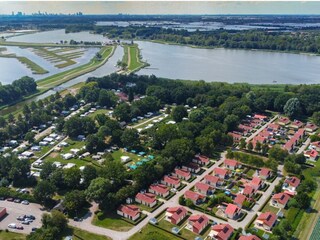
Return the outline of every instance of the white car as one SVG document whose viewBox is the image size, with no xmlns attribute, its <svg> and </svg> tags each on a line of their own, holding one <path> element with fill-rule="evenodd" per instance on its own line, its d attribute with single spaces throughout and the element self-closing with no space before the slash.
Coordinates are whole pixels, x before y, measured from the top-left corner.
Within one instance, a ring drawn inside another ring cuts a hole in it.
<svg viewBox="0 0 320 240">
<path fill-rule="evenodd" d="M 9 228 L 15 229 L 16 228 L 16 224 L 15 223 L 11 223 L 8 225 L 8 229 Z"/>
<path fill-rule="evenodd" d="M 25 200 L 21 202 L 23 205 L 29 205 L 29 201 Z"/>
</svg>

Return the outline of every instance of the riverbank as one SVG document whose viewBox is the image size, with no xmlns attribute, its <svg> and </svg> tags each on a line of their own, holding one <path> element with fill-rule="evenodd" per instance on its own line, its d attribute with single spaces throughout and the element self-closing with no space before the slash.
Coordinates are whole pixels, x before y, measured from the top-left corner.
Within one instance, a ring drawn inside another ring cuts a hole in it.
<svg viewBox="0 0 320 240">
<path fill-rule="evenodd" d="M 0 39 L 0 45 L 3 46 L 9 46 L 28 47 L 64 47 L 79 48 L 79 47 L 83 48 L 102 47 L 102 45 L 91 45 L 79 44 L 75 45 L 69 44 L 65 44 L 47 43 L 35 43 L 25 42 L 21 42 L 5 41 Z"/>
</svg>

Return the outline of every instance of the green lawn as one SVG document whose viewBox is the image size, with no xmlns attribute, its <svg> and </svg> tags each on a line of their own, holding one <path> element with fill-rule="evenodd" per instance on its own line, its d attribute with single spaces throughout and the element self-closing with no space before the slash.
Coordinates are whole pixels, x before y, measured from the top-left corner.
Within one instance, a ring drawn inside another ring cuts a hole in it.
<svg viewBox="0 0 320 240">
<path fill-rule="evenodd" d="M 130 164 L 135 163 L 144 158 L 143 156 L 139 156 L 130 152 L 126 152 L 122 149 L 118 149 L 120 150 L 115 151 L 112 153 L 112 157 L 116 160 L 120 160 L 121 156 L 129 156 L 131 160 L 129 163 Z"/>
<path fill-rule="evenodd" d="M 115 213 L 105 213 L 98 217 L 96 214 L 92 222 L 94 225 L 106 228 L 118 231 L 126 231 L 130 230 L 133 226 L 134 225 L 130 223 L 123 220 L 121 216 L 120 216 L 114 212 Z"/>
<path fill-rule="evenodd" d="M 179 240 L 180 238 L 174 236 L 174 235 L 160 229 L 150 224 L 147 224 L 141 231 L 135 234 L 131 237 L 130 236 L 129 240 Z"/>
<path fill-rule="evenodd" d="M 268 212 L 268 211 L 273 213 L 277 214 L 277 213 L 279 210 L 280 209 L 275 207 L 271 206 L 268 202 L 264 208 L 263 208 L 261 212 Z"/>
<path fill-rule="evenodd" d="M 7 232 L 3 230 L 1 230 L 0 233 L 0 240 L 24 240 L 26 239 L 26 235 L 18 233 L 8 232 Z"/>
<path fill-rule="evenodd" d="M 72 239 L 75 240 L 107 240 L 111 239 L 111 238 L 104 236 L 96 234 L 89 232 L 76 228 L 71 227 L 62 235 L 67 236 L 72 236 Z"/>
<path fill-rule="evenodd" d="M 247 176 L 252 177 L 255 172 L 255 170 L 254 169 L 250 169 L 246 174 Z"/>
<path fill-rule="evenodd" d="M 103 109 L 99 109 L 97 110 L 93 113 L 91 113 L 88 115 L 90 118 L 94 118 L 96 115 L 101 114 L 106 114 L 110 112 L 112 110 Z"/>
</svg>

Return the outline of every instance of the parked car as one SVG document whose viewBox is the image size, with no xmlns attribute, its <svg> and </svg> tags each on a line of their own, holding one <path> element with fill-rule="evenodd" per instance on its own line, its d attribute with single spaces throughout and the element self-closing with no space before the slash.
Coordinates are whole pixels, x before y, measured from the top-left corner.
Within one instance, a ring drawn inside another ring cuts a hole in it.
<svg viewBox="0 0 320 240">
<path fill-rule="evenodd" d="M 26 215 L 22 215 L 18 217 L 17 216 L 17 220 L 21 221 L 25 221 L 24 220 L 26 217 Z"/>
<path fill-rule="evenodd" d="M 9 228 L 15 229 L 16 228 L 16 224 L 15 223 L 11 223 L 8 225 L 8 229 Z"/>
<path fill-rule="evenodd" d="M 22 201 L 19 199 L 14 199 L 15 204 L 16 203 L 20 203 Z"/>
<path fill-rule="evenodd" d="M 7 198 L 6 200 L 10 202 L 13 202 L 14 199 L 12 198 Z"/>
<path fill-rule="evenodd" d="M 29 225 L 29 221 L 24 220 L 24 221 L 21 222 L 22 224 Z"/>
<path fill-rule="evenodd" d="M 32 232 L 34 232 L 39 228 L 34 227 L 32 227 Z"/>
<path fill-rule="evenodd" d="M 35 216 L 31 215 L 27 215 L 24 217 L 34 220 L 36 219 Z"/>
<path fill-rule="evenodd" d="M 6 199 L 4 197 L 0 197 L 1 202 L 2 201 Z"/>
<path fill-rule="evenodd" d="M 24 205 L 29 205 L 29 201 L 25 200 L 24 199 L 21 203 Z"/>
</svg>

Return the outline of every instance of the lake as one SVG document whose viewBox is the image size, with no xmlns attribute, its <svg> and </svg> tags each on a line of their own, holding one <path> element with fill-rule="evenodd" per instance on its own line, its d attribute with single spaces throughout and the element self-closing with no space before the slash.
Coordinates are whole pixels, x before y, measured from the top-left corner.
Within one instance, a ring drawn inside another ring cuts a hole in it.
<svg viewBox="0 0 320 240">
<path fill-rule="evenodd" d="M 272 52 L 229 49 L 202 49 L 183 46 L 171 45 L 154 43 L 150 42 L 138 41 L 142 56 L 151 66 L 140 70 L 137 74 L 144 75 L 149 75 L 153 74 L 159 77 L 178 79 L 201 80 L 209 82 L 227 82 L 231 83 L 240 82 L 245 82 L 255 84 L 271 84 L 275 81 L 279 84 L 311 84 L 320 82 L 320 57 L 308 55 Z"/>
<path fill-rule="evenodd" d="M 8 38 L 8 41 L 19 42 L 24 42 L 45 43 L 59 43 L 61 40 L 70 42 L 69 41 L 71 40 L 80 41 L 85 41 L 92 42 L 96 41 L 103 42 L 109 41 L 109 39 L 99 34 L 92 34 L 88 32 L 67 33 L 66 34 L 64 29 L 60 29 L 62 30 L 56 30 L 39 32 L 31 34 L 27 34 Z"/>
<path fill-rule="evenodd" d="M 33 74 L 31 70 L 27 68 L 27 66 L 21 63 L 17 59 L 5 58 L 0 58 L 0 82 L 3 84 L 7 84 L 11 83 L 15 80 L 27 75 L 28 76 L 32 77 L 36 80 L 42 79 L 57 73 L 71 69 L 87 63 L 92 59 L 99 50 L 99 48 L 78 48 L 77 51 L 84 51 L 83 55 L 80 57 L 73 60 L 77 62 L 75 64 L 68 66 L 64 68 L 58 68 L 53 65 L 58 63 L 53 63 L 41 57 L 36 54 L 29 48 L 22 48 L 14 46 L 6 46 L 5 48 L 7 49 L 6 53 L 13 53 L 17 56 L 22 56 L 26 57 L 48 71 L 50 73 L 44 74 Z"/>
</svg>

